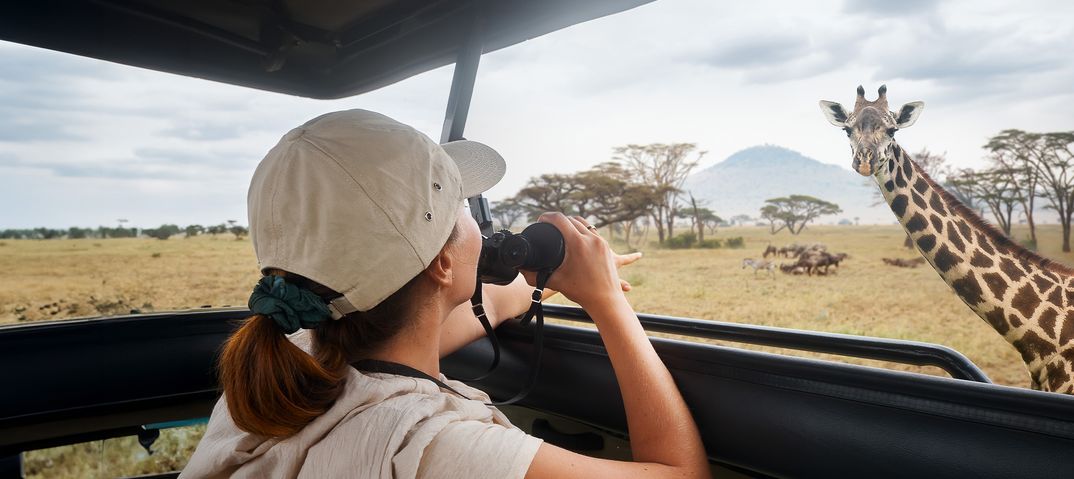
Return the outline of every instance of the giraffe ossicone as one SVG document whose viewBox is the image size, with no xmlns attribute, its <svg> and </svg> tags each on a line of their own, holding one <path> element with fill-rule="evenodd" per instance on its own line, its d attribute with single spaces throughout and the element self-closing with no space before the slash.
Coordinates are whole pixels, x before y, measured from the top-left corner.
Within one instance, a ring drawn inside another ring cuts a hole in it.
<svg viewBox="0 0 1074 479">
<path fill-rule="evenodd" d="M 1028 369 L 1033 388 L 1074 395 L 1074 270 L 1036 254 L 1015 243 L 956 199 L 928 176 L 894 140 L 895 133 L 914 124 L 925 105 L 921 102 L 906 103 L 897 112 L 889 110 L 886 85 L 879 88 L 877 100 L 866 100 L 864 87 L 858 86 L 854 110 L 849 112 L 839 103 L 820 100 L 820 107 L 828 121 L 846 132 L 852 151 L 852 168 L 861 175 L 873 177 L 886 201 L 922 255 L 961 299 L 1019 352 Z"/>
</svg>

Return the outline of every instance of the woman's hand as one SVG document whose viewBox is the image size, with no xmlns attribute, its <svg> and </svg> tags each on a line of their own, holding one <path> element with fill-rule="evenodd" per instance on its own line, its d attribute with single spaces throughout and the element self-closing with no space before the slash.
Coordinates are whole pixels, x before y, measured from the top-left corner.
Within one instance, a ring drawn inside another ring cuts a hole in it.
<svg viewBox="0 0 1074 479">
<path fill-rule="evenodd" d="M 585 308 L 592 307 L 616 298 L 631 288 L 630 284 L 620 279 L 618 275 L 618 267 L 635 262 L 641 254 L 617 255 L 613 253 L 605 240 L 581 218 L 570 218 L 560 213 L 545 213 L 537 220 L 556 226 L 564 238 L 566 251 L 563 263 L 553 272 L 546 287 L 561 292 L 567 298 Z M 536 284 L 536 273 L 527 271 L 522 272 L 530 286 Z"/>
</svg>

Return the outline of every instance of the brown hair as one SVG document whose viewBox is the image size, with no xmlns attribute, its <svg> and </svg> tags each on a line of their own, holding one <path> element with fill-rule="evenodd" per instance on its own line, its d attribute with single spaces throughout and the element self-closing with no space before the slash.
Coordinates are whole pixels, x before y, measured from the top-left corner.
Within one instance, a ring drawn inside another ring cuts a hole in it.
<svg viewBox="0 0 1074 479">
<path fill-rule="evenodd" d="M 241 326 L 226 342 L 218 362 L 220 382 L 231 418 L 240 429 L 255 434 L 272 437 L 287 437 L 299 431 L 307 424 L 330 408 L 342 391 L 349 364 L 363 353 L 383 344 L 411 322 L 415 306 L 412 301 L 420 278 L 420 274 L 369 311 L 351 313 L 336 321 L 326 321 L 312 331 L 313 354 L 308 354 L 289 340 L 271 317 L 259 314 L 248 317 Z M 340 295 L 306 278 L 279 270 L 269 270 L 265 273 L 282 276 L 290 282 L 307 288 L 327 300 Z M 454 228 L 446 243 L 453 244 L 458 234 Z"/>
</svg>

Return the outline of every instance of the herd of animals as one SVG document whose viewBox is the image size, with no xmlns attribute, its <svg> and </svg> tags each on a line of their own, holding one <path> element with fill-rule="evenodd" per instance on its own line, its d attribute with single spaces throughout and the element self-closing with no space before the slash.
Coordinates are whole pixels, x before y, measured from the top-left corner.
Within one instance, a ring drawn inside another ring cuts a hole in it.
<svg viewBox="0 0 1074 479">
<path fill-rule="evenodd" d="M 776 269 L 786 274 L 796 275 L 821 276 L 834 273 L 839 264 L 850 256 L 846 253 L 835 253 L 829 252 L 826 245 L 818 243 L 806 245 L 793 244 L 778 248 L 772 245 L 767 246 L 760 261 L 748 257 L 743 260 L 742 268 L 753 268 L 755 276 L 759 271 L 766 271 L 773 276 Z M 777 266 L 775 258 L 784 258 L 793 259 L 793 262 L 780 262 Z M 767 259 L 771 256 L 772 260 Z"/>
<path fill-rule="evenodd" d="M 835 273 L 841 262 L 851 257 L 846 253 L 832 253 L 827 250 L 827 246 L 821 243 L 815 243 L 807 245 L 794 243 L 780 248 L 769 244 L 764 251 L 761 260 L 750 258 L 743 259 L 742 269 L 752 268 L 755 275 L 759 272 L 764 271 L 774 276 L 776 270 L 792 275 L 823 276 Z M 915 268 L 927 262 L 924 257 L 911 258 L 913 259 L 889 258 L 882 258 L 883 262 L 890 266 L 906 268 Z M 775 258 L 785 258 L 794 259 L 794 262 L 775 262 Z"/>
</svg>

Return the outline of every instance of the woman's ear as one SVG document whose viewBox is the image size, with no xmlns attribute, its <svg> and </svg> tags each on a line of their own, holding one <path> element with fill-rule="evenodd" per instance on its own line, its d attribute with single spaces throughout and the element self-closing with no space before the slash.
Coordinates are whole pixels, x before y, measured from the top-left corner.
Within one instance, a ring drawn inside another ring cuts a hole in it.
<svg viewBox="0 0 1074 479">
<path fill-rule="evenodd" d="M 450 286 L 454 279 L 454 274 L 453 267 L 455 263 L 448 248 L 445 248 L 436 256 L 432 260 L 424 272 L 433 283 L 440 287 L 446 287 Z"/>
</svg>

